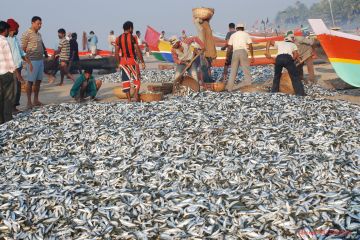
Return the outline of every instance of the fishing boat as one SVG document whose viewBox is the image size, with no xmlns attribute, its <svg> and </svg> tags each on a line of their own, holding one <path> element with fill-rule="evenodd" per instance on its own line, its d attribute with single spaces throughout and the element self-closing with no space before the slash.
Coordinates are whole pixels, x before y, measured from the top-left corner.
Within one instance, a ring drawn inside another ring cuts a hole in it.
<svg viewBox="0 0 360 240">
<path fill-rule="evenodd" d="M 165 41 L 159 41 L 158 46 L 155 50 L 152 50 L 152 54 L 156 59 L 160 61 L 164 61 L 172 63 L 174 62 L 173 59 L 171 52 L 171 45 L 169 42 Z M 265 58 L 265 48 L 263 43 L 254 43 L 254 55 L 255 61 L 252 65 L 262 65 L 271 64 L 273 60 Z M 214 60 L 213 65 L 215 67 L 223 67 L 225 63 L 226 57 L 226 51 L 222 51 L 219 46 L 218 48 L 217 46 L 217 58 Z M 270 53 L 274 56 L 276 55 L 277 51 L 276 49 L 272 49 Z"/>
<path fill-rule="evenodd" d="M 338 31 L 328 29 L 323 20 L 319 19 L 308 19 L 311 26 L 322 46 L 328 58 L 337 74 L 342 80 L 351 85 L 355 87 L 360 87 L 360 36 L 350 34 Z"/>
<path fill-rule="evenodd" d="M 153 27 L 148 26 L 145 37 L 145 40 L 148 44 L 152 54 L 157 60 L 162 61 L 173 63 L 173 58 L 171 52 L 171 44 L 167 41 L 158 40 L 160 35 Z M 269 59 L 265 57 L 265 50 L 267 41 L 280 41 L 284 40 L 284 36 L 266 36 L 252 35 L 250 34 L 253 42 L 254 54 L 255 61 L 251 65 L 265 65 L 273 63 L 273 59 Z M 226 55 L 226 51 L 222 51 L 221 48 L 225 45 L 226 41 L 220 38 L 221 37 L 214 36 L 217 52 L 217 58 L 213 61 L 212 65 L 215 67 L 222 67 L 225 65 Z M 274 58 L 277 53 L 277 49 L 271 49 L 270 53 Z M 302 33 L 299 31 L 295 31 L 295 35 L 299 35 Z"/>
</svg>

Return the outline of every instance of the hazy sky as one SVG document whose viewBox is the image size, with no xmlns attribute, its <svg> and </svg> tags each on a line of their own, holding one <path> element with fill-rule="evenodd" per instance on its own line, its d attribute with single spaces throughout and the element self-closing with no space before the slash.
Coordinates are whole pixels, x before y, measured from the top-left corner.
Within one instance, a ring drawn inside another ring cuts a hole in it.
<svg viewBox="0 0 360 240">
<path fill-rule="evenodd" d="M 100 47 L 107 48 L 106 39 L 109 31 L 114 30 L 117 35 L 122 32 L 122 26 L 123 22 L 130 20 L 134 22 L 136 30 L 140 30 L 144 36 L 147 24 L 152 26 L 159 31 L 165 30 L 168 36 L 179 33 L 184 29 L 191 34 L 195 30 L 192 24 L 192 8 L 202 6 L 215 8 L 215 14 L 211 24 L 215 32 L 225 33 L 229 22 L 243 22 L 250 26 L 258 19 L 273 19 L 277 12 L 294 3 L 297 0 L 63 0 L 59 1 L 55 0 L 1 0 L 0 17 L 3 20 L 9 18 L 13 18 L 19 22 L 21 27 L 20 32 L 29 27 L 32 16 L 37 15 L 43 18 L 43 27 L 41 31 L 45 43 L 47 47 L 53 48 L 57 40 L 57 30 L 64 27 L 67 31 L 81 33 L 84 31 L 88 32 L 92 30 L 98 35 L 100 43 Z M 301 0 L 307 5 L 318 1 L 316 0 Z"/>
</svg>

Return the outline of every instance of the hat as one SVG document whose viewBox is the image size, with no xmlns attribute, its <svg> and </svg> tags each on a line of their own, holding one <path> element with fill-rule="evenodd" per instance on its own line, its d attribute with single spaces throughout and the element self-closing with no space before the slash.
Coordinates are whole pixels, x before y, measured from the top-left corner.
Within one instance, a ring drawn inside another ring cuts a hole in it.
<svg viewBox="0 0 360 240">
<path fill-rule="evenodd" d="M 175 36 L 172 36 L 169 40 L 170 43 L 173 47 L 178 41 L 179 43 L 179 39 Z"/>
<path fill-rule="evenodd" d="M 13 19 L 8 19 L 7 22 L 10 26 L 9 31 L 15 31 L 19 29 L 19 24 Z"/>
<path fill-rule="evenodd" d="M 294 35 L 294 33 L 291 29 L 290 31 L 287 31 L 285 35 L 285 37 L 289 36 L 290 35 Z"/>
<path fill-rule="evenodd" d="M 201 47 L 198 43 L 194 42 L 190 45 L 194 48 L 197 49 L 201 49 Z"/>
<path fill-rule="evenodd" d="M 286 41 L 293 42 L 294 40 L 294 36 L 295 35 L 291 34 L 287 36 L 286 36 L 284 40 Z"/>
<path fill-rule="evenodd" d="M 245 28 L 245 24 L 241 23 L 238 23 L 236 26 L 236 28 Z"/>
</svg>

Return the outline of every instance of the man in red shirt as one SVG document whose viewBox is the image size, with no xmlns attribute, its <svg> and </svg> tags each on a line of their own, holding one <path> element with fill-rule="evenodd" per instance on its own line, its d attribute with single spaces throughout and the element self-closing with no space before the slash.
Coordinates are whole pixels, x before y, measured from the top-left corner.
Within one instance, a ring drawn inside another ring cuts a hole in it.
<svg viewBox="0 0 360 240">
<path fill-rule="evenodd" d="M 144 70 L 146 68 L 145 63 L 140 49 L 137 40 L 133 34 L 133 22 L 128 21 L 123 24 L 124 33 L 116 39 L 115 48 L 115 56 L 120 68 L 122 72 L 122 80 L 123 90 L 126 94 L 129 102 L 131 102 L 130 87 L 131 89 L 131 82 L 132 80 L 136 88 L 134 97 L 135 101 L 139 101 L 140 80 L 141 80 L 140 72 L 140 68 L 138 62 L 140 61 Z M 120 56 L 120 52 L 121 54 L 121 59 Z"/>
</svg>

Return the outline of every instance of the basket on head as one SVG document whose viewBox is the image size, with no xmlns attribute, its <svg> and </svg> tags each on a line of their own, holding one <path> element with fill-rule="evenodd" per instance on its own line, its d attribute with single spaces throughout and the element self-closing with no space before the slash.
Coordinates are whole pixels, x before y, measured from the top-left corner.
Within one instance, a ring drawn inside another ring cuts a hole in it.
<svg viewBox="0 0 360 240">
<path fill-rule="evenodd" d="M 193 17 L 195 18 L 199 18 L 203 20 L 208 21 L 212 18 L 215 12 L 216 11 L 212 8 L 195 8 L 191 11 L 193 12 Z"/>
<path fill-rule="evenodd" d="M 117 98 L 122 99 L 127 99 L 126 93 L 124 92 L 122 87 L 116 87 L 113 89 L 113 93 Z M 130 96 L 133 97 L 135 92 L 135 86 L 132 86 L 130 90 Z"/>
<path fill-rule="evenodd" d="M 148 102 L 161 101 L 163 98 L 163 93 L 161 92 L 144 92 L 140 94 L 140 98 L 141 102 Z"/>
</svg>

